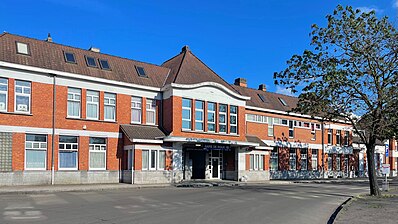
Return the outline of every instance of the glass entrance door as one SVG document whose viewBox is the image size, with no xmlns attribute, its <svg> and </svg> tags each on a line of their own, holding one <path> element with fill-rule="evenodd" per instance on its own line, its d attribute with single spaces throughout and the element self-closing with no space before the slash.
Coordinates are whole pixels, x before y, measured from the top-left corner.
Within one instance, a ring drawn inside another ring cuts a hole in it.
<svg viewBox="0 0 398 224">
<path fill-rule="evenodd" d="M 220 171 L 219 166 L 220 166 L 219 162 L 219 158 L 212 158 L 212 178 L 219 179 L 220 177 Z"/>
</svg>

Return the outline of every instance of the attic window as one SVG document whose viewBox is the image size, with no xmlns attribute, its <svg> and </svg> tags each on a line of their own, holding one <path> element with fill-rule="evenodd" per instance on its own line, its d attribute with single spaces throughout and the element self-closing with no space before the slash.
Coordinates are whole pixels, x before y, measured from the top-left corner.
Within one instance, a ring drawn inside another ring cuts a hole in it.
<svg viewBox="0 0 398 224">
<path fill-rule="evenodd" d="M 284 99 L 280 98 L 278 98 L 280 102 L 281 102 L 283 106 L 288 106 Z"/>
<path fill-rule="evenodd" d="M 261 100 L 262 102 L 266 102 L 265 96 L 261 94 L 257 94 Z"/>
<path fill-rule="evenodd" d="M 91 67 L 98 67 L 97 64 L 96 60 L 95 59 L 95 58 L 87 56 L 85 56 L 87 65 Z"/>
<path fill-rule="evenodd" d="M 65 61 L 69 63 L 76 63 L 75 57 L 73 53 L 69 52 L 64 52 Z"/>
<path fill-rule="evenodd" d="M 99 59 L 99 64 L 100 62 L 101 69 L 106 70 L 111 70 L 109 65 L 108 61 L 103 59 Z"/>
<path fill-rule="evenodd" d="M 148 77 L 146 74 L 146 73 L 143 67 L 135 66 L 138 74 L 140 77 Z"/>
<path fill-rule="evenodd" d="M 16 42 L 17 52 L 17 53 L 21 54 L 28 55 L 30 54 L 29 45 L 25 43 L 20 42 Z"/>
</svg>

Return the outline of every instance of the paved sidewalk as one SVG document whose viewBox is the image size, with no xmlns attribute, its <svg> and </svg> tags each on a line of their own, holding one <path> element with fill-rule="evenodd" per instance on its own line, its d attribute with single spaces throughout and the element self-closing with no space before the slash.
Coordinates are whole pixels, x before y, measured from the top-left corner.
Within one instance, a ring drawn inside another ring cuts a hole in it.
<svg viewBox="0 0 398 224">
<path fill-rule="evenodd" d="M 359 196 L 354 198 L 343 207 L 337 216 L 337 217 L 333 223 L 338 224 L 346 224 L 344 223 L 357 224 L 370 223 L 397 224 L 397 217 L 396 213 L 398 210 L 398 188 L 394 188 L 387 192 L 383 192 L 384 195 L 382 197 L 378 198 L 367 196 Z"/>
<path fill-rule="evenodd" d="M 173 185 L 167 184 L 135 185 L 123 183 L 117 183 L 115 184 L 90 184 L 68 185 L 37 185 L 33 186 L 29 185 L 23 186 L 4 186 L 0 187 L 0 194 L 8 194 L 12 193 L 17 194 L 30 194 L 39 193 L 58 192 L 62 192 L 85 191 L 99 191 L 108 190 L 129 189 L 152 188 L 160 188 L 169 187 Z"/>
</svg>

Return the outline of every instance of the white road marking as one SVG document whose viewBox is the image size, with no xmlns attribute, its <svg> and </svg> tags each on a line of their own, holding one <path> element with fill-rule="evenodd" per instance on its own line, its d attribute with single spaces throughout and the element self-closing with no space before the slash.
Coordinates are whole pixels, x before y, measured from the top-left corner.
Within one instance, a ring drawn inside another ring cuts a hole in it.
<svg viewBox="0 0 398 224">
<path fill-rule="evenodd" d="M 54 194 L 46 194 L 44 195 L 30 195 L 30 197 L 34 200 L 36 204 L 41 205 L 52 205 L 63 204 L 67 204 L 69 203 L 65 200 L 59 197 Z"/>
</svg>

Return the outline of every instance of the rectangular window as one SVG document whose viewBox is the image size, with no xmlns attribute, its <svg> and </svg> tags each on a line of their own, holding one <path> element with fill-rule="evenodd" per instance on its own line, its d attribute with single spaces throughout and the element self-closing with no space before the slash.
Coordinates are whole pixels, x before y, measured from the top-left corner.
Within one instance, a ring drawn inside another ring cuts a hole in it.
<svg viewBox="0 0 398 224">
<path fill-rule="evenodd" d="M 64 52 L 65 61 L 69 63 L 72 63 L 76 64 L 75 55 L 73 53 L 69 52 Z"/>
<path fill-rule="evenodd" d="M 99 64 L 100 62 L 101 69 L 106 70 L 111 70 L 110 67 L 110 66 L 107 60 L 103 59 L 99 59 Z"/>
<path fill-rule="evenodd" d="M 215 132 L 216 115 L 215 111 L 216 107 L 215 103 L 208 102 L 207 105 L 207 124 L 208 132 Z"/>
<path fill-rule="evenodd" d="M 59 136 L 59 169 L 62 170 L 77 170 L 78 168 L 78 137 L 70 136 Z"/>
<path fill-rule="evenodd" d="M 204 129 L 204 105 L 203 101 L 196 100 L 195 103 L 195 130 L 199 131 L 203 131 Z"/>
<path fill-rule="evenodd" d="M 250 170 L 254 170 L 254 155 L 252 154 L 249 155 L 250 161 Z"/>
<path fill-rule="evenodd" d="M 271 118 L 269 119 L 268 120 L 268 136 L 274 136 L 274 129 L 273 124 L 274 120 Z"/>
<path fill-rule="evenodd" d="M 281 124 L 287 126 L 288 124 L 288 120 L 284 119 L 282 119 L 281 122 Z"/>
<path fill-rule="evenodd" d="M 192 130 L 192 121 L 191 117 L 192 113 L 192 100 L 188 99 L 182 99 L 182 129 L 188 130 Z"/>
<path fill-rule="evenodd" d="M 332 136 L 333 132 L 332 129 L 328 129 L 328 144 L 331 145 L 332 143 Z"/>
<path fill-rule="evenodd" d="M 104 138 L 96 138 L 90 137 L 89 142 L 89 166 L 90 170 L 106 170 L 106 139 Z"/>
<path fill-rule="evenodd" d="M 328 169 L 326 170 L 332 171 L 333 169 L 333 155 L 332 154 L 328 154 L 328 159 L 327 160 L 328 168 L 327 166 Z"/>
<path fill-rule="evenodd" d="M 0 78 L 0 111 L 7 111 L 8 99 L 8 79 L 4 78 Z"/>
<path fill-rule="evenodd" d="M 93 119 L 98 120 L 99 118 L 99 92 L 95 91 L 87 90 L 86 97 L 86 107 L 87 107 L 86 111 L 86 115 L 87 119 Z"/>
<path fill-rule="evenodd" d="M 312 153 L 311 160 L 312 170 L 316 170 L 318 169 L 317 165 L 318 167 L 318 150 L 314 149 L 312 149 Z"/>
<path fill-rule="evenodd" d="M 341 143 L 341 130 L 336 130 L 336 145 L 340 145 Z"/>
<path fill-rule="evenodd" d="M 156 100 L 152 99 L 147 99 L 146 102 L 146 124 L 156 125 Z"/>
<path fill-rule="evenodd" d="M 288 125 L 289 127 L 289 138 L 294 138 L 294 121 L 289 120 L 288 124 L 289 123 L 289 125 Z"/>
<path fill-rule="evenodd" d="M 142 170 L 148 170 L 149 168 L 149 150 L 143 150 L 142 153 Z"/>
<path fill-rule="evenodd" d="M 341 169 L 341 159 L 339 153 L 336 158 L 336 171 L 340 171 Z"/>
<path fill-rule="evenodd" d="M 81 104 L 81 89 L 72 88 L 68 88 L 68 92 L 67 111 L 67 116 L 69 117 L 80 118 Z"/>
<path fill-rule="evenodd" d="M 31 97 L 31 82 L 25 81 L 21 81 L 17 80 L 15 86 L 15 111 L 20 112 L 26 113 L 30 113 Z"/>
<path fill-rule="evenodd" d="M 140 97 L 133 97 L 135 96 L 131 97 L 131 121 L 132 123 L 136 123 L 140 124 L 141 123 L 142 109 L 142 98 Z"/>
<path fill-rule="evenodd" d="M 300 149 L 301 159 L 301 170 L 305 170 L 309 169 L 307 167 L 308 162 L 307 164 L 307 149 Z"/>
<path fill-rule="evenodd" d="M 155 170 L 157 166 L 157 151 L 153 150 L 151 150 L 150 153 L 150 169 Z"/>
<path fill-rule="evenodd" d="M 219 132 L 222 133 L 226 133 L 227 129 L 227 105 L 223 104 L 220 104 L 219 107 Z"/>
<path fill-rule="evenodd" d="M 255 156 L 255 160 L 254 169 L 257 170 L 259 169 L 259 156 L 257 153 Z"/>
<path fill-rule="evenodd" d="M 264 170 L 264 166 L 265 156 L 264 155 L 260 155 L 259 168 L 259 170 Z"/>
<path fill-rule="evenodd" d="M 315 140 L 316 140 L 316 133 L 315 124 L 311 123 L 311 134 L 312 138 L 310 139 Z"/>
<path fill-rule="evenodd" d="M 160 170 L 165 170 L 166 168 L 166 151 L 159 151 L 159 155 L 158 168 Z"/>
<path fill-rule="evenodd" d="M 46 168 L 47 143 L 47 136 L 45 135 L 41 135 L 28 134 L 26 135 L 25 148 L 25 168 L 28 170 L 45 170 Z"/>
<path fill-rule="evenodd" d="M 344 145 L 347 146 L 349 145 L 349 131 L 345 131 L 344 138 Z"/>
<path fill-rule="evenodd" d="M 237 106 L 230 106 L 230 133 L 233 134 L 237 134 L 237 130 L 238 118 L 237 119 L 238 110 Z"/>
<path fill-rule="evenodd" d="M 90 67 L 98 67 L 97 63 L 95 58 L 87 56 L 85 56 L 87 65 Z"/>
<path fill-rule="evenodd" d="M 278 170 L 278 150 L 277 148 L 273 148 L 272 152 L 271 150 L 270 161 L 270 170 Z"/>
<path fill-rule="evenodd" d="M 115 121 L 116 117 L 116 94 L 110 93 L 105 93 L 104 96 L 104 120 L 109 121 Z"/>
<path fill-rule="evenodd" d="M 290 149 L 289 154 L 289 169 L 292 170 L 296 170 L 296 150 L 294 149 Z"/>
<path fill-rule="evenodd" d="M 25 43 L 17 42 L 16 41 L 17 53 L 27 55 L 31 54 L 30 53 L 29 45 Z"/>
</svg>

